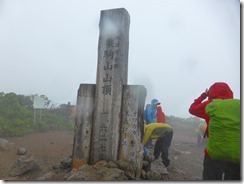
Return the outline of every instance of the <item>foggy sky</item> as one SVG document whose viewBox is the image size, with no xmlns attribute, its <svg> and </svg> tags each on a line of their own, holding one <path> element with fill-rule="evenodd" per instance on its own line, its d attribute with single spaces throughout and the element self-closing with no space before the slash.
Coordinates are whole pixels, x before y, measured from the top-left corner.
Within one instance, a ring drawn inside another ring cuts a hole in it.
<svg viewBox="0 0 244 184">
<path fill-rule="evenodd" d="M 240 2 L 236 0 L 155 0 L 148 1 L 138 0 L 91 0 L 87 1 L 77 0 L 0 0 L 0 92 L 8 93 L 13 92 L 26 95 L 36 94 L 45 95 L 54 103 L 60 104 L 69 102 L 76 104 L 77 91 L 80 83 L 90 83 L 95 84 L 96 78 L 100 12 L 102 10 L 117 8 L 125 8 L 130 14 L 129 49 L 128 84 L 133 85 L 144 85 L 147 89 L 147 96 L 146 103 L 150 102 L 152 98 L 156 98 L 162 103 L 162 107 L 165 114 L 181 117 L 190 117 L 188 109 L 193 100 L 197 97 L 214 83 L 222 81 L 228 83 L 234 93 L 234 97 L 240 99 Z"/>
</svg>

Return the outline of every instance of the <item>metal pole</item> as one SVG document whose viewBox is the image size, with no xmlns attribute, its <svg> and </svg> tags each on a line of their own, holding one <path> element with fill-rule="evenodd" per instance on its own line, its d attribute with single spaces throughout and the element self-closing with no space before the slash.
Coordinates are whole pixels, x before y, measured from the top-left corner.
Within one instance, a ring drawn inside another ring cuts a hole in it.
<svg viewBox="0 0 244 184">
<path fill-rule="evenodd" d="M 34 107 L 34 109 L 34 127 L 35 125 L 35 121 L 36 111 Z"/>
<path fill-rule="evenodd" d="M 40 120 L 41 122 L 42 114 L 42 109 L 40 109 Z"/>
</svg>

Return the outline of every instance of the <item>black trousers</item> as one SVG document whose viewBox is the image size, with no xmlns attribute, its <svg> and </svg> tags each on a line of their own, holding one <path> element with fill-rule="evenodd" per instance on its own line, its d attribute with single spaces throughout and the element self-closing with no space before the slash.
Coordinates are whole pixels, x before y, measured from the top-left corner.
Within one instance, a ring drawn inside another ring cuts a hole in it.
<svg viewBox="0 0 244 184">
<path fill-rule="evenodd" d="M 156 141 L 154 148 L 154 155 L 156 159 L 160 156 L 161 153 L 161 155 L 162 161 L 166 168 L 167 167 L 168 167 L 170 163 L 170 159 L 168 158 L 169 152 L 169 147 L 170 147 L 173 135 L 173 130 L 172 130 L 169 132 L 164 136 L 163 137 L 159 137 Z"/>
<path fill-rule="evenodd" d="M 222 177 L 224 173 L 224 180 L 240 180 L 240 165 L 229 162 L 216 160 L 212 160 L 212 159 L 205 155 L 204 158 L 204 162 L 203 167 L 204 165 L 203 174 L 203 180 L 222 180 Z"/>
</svg>

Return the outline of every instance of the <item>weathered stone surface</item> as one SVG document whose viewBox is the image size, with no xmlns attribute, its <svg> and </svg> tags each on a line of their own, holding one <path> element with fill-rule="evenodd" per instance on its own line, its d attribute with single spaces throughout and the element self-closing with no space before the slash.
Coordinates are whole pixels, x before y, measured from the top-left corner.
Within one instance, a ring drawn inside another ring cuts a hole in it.
<svg viewBox="0 0 244 184">
<path fill-rule="evenodd" d="M 141 174 L 141 178 L 145 180 L 147 179 L 147 174 L 145 170 L 142 170 Z"/>
<path fill-rule="evenodd" d="M 108 161 L 107 166 L 109 168 L 117 168 L 117 164 L 116 163 L 112 161 Z"/>
<path fill-rule="evenodd" d="M 44 181 L 53 180 L 55 178 L 56 174 L 54 171 L 49 171 L 49 172 L 40 177 L 39 176 L 36 180 Z"/>
<path fill-rule="evenodd" d="M 123 171 L 117 168 L 113 168 L 101 167 L 96 168 L 90 165 L 83 165 L 77 170 L 73 170 L 71 175 L 67 180 L 77 181 L 81 180 L 92 181 L 106 181 L 123 180 L 127 180 L 126 176 L 125 176 Z"/>
<path fill-rule="evenodd" d="M 10 149 L 13 148 L 13 143 L 8 142 L 7 140 L 1 139 L 0 140 L 0 151 L 5 151 Z"/>
<path fill-rule="evenodd" d="M 135 179 L 135 171 L 132 165 L 127 162 L 122 160 L 118 160 L 116 163 L 117 163 L 117 167 L 125 172 L 125 175 L 130 179 Z"/>
<path fill-rule="evenodd" d="M 143 136 L 144 126 L 144 120 L 143 116 L 146 94 L 146 87 L 137 85 L 127 85 L 128 73 L 129 30 L 130 17 L 127 11 L 123 8 L 118 9 L 102 10 L 99 25 L 100 30 L 98 51 L 97 76 L 96 85 L 81 85 L 78 92 L 76 122 L 72 161 L 72 168 L 77 169 L 83 166 L 87 167 L 87 164 L 94 165 L 94 168 L 98 170 L 104 167 L 111 168 L 122 168 L 126 176 L 130 179 L 136 179 L 140 177 L 142 169 L 143 149 L 141 142 Z M 116 160 L 122 160 L 126 162 L 126 166 L 115 164 Z M 86 179 L 85 175 L 82 179 Z M 107 161 L 113 161 L 108 163 Z"/>
<path fill-rule="evenodd" d="M 128 71 L 129 29 L 130 19 L 128 12 L 123 8 L 118 9 L 104 10 L 101 13 L 99 26 L 100 30 L 98 52 L 96 91 L 94 110 L 93 129 L 91 152 L 91 164 L 95 163 L 99 160 L 109 160 L 116 161 L 118 156 L 119 141 L 120 135 L 121 110 L 123 85 L 127 85 Z"/>
<path fill-rule="evenodd" d="M 151 162 L 150 162 L 147 160 L 143 160 L 143 165 L 142 169 L 147 172 L 150 170 L 151 166 Z"/>
<path fill-rule="evenodd" d="M 107 161 L 103 160 L 101 160 L 97 162 L 94 166 L 94 168 L 99 168 L 108 166 L 107 165 Z"/>
<path fill-rule="evenodd" d="M 23 147 L 17 149 L 18 156 L 19 155 L 25 155 L 27 153 L 27 149 L 25 148 L 21 148 Z"/>
<path fill-rule="evenodd" d="M 146 175 L 146 178 L 149 180 L 160 180 L 161 179 L 160 174 L 155 171 L 151 171 L 153 170 L 149 171 L 148 171 Z"/>
<path fill-rule="evenodd" d="M 23 174 L 29 171 L 34 170 L 38 168 L 38 165 L 34 156 L 32 155 L 30 156 L 26 155 L 24 156 L 20 156 L 13 165 L 10 172 L 10 176 L 18 176 Z"/>
<path fill-rule="evenodd" d="M 62 161 L 61 162 L 61 168 L 65 170 L 71 170 L 72 160 L 71 158 L 68 158 Z"/>
<path fill-rule="evenodd" d="M 150 167 L 148 171 L 142 170 L 141 176 L 137 178 L 133 177 L 134 173 L 132 166 L 128 163 L 120 160 L 116 162 L 110 161 L 101 160 L 94 165 L 84 165 L 77 169 L 72 170 L 67 172 L 67 170 L 59 164 L 58 169 L 50 171 L 42 176 L 37 178 L 36 180 L 51 181 L 55 181 L 60 180 L 64 181 L 67 180 L 78 181 L 82 180 L 89 181 L 106 181 L 127 180 L 169 180 L 169 176 L 167 170 L 159 160 L 151 162 L 147 160 L 143 160 L 150 164 Z M 64 160 L 70 160 L 66 159 Z M 59 176 L 64 176 L 62 177 Z"/>
<path fill-rule="evenodd" d="M 96 88 L 95 84 L 80 84 L 80 85 L 77 96 L 76 114 L 75 127 L 75 133 L 73 149 L 73 156 L 72 167 L 78 169 L 81 165 L 88 164 L 88 163 L 90 156 L 90 148 L 92 127 L 93 115 L 94 108 L 95 92 L 95 88 Z"/>
<path fill-rule="evenodd" d="M 151 166 L 150 170 L 155 173 L 157 173 L 157 177 L 158 179 L 156 180 L 164 180 L 168 179 L 169 175 L 168 177 L 168 173 L 167 169 L 162 162 L 162 160 L 160 159 L 156 159 L 158 160 L 155 160 L 151 162 Z M 150 176 L 152 179 L 153 177 L 154 179 L 155 175 L 151 173 Z"/>
<path fill-rule="evenodd" d="M 143 136 L 144 126 L 144 109 L 146 94 L 146 89 L 144 86 L 136 85 L 125 85 L 123 89 L 122 117 L 121 123 L 120 140 L 119 159 L 126 161 L 131 164 L 135 172 L 135 177 L 140 177 L 142 168 L 143 152 L 143 147 L 141 141 Z"/>
</svg>

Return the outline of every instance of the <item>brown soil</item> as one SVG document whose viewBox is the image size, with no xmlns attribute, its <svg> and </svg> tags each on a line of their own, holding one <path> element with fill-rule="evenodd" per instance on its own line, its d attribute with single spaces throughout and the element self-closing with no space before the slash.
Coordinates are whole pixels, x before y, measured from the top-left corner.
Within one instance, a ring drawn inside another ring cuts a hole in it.
<svg viewBox="0 0 244 184">
<path fill-rule="evenodd" d="M 14 145 L 10 150 L 0 151 L 0 180 L 34 180 L 38 177 L 42 176 L 49 171 L 50 171 L 53 166 L 58 164 L 62 161 L 69 157 L 72 153 L 72 149 L 73 139 L 74 136 L 72 131 L 48 131 L 50 132 L 39 133 L 26 135 L 22 137 L 2 138 L 14 144 Z M 170 150 L 170 158 L 172 163 L 168 171 L 169 173 L 169 180 L 175 181 L 192 180 L 201 180 L 202 176 L 203 151 L 204 147 L 200 147 L 196 144 L 197 140 L 195 132 L 194 133 L 195 126 L 179 126 L 173 123 L 168 123 L 171 124 L 174 130 L 174 134 Z M 35 156 L 40 167 L 40 169 L 35 171 L 30 172 L 18 177 L 10 177 L 9 175 L 12 164 L 18 159 L 17 148 L 22 147 L 27 148 L 27 153 Z"/>
<path fill-rule="evenodd" d="M 185 127 L 183 126 L 179 126 L 179 128 L 177 124 L 172 124 L 174 132 L 174 134 L 171 145 L 170 152 L 170 160 L 172 161 L 172 165 L 169 169 L 169 174 L 170 180 L 202 180 L 203 162 L 205 144 L 199 145 L 197 143 L 197 136 L 195 132 L 195 128 L 198 126 L 193 124 Z"/>
<path fill-rule="evenodd" d="M 0 179 L 4 180 L 6 179 L 21 180 L 23 179 L 32 180 L 43 175 L 49 171 L 53 166 L 58 164 L 65 159 L 72 155 L 73 131 L 50 131 L 48 132 L 38 133 L 26 135 L 22 137 L 18 137 L 4 138 L 6 140 L 12 143 L 14 143 L 14 147 L 9 150 L 4 151 L 0 151 L 0 158 L 4 158 L 0 160 Z M 31 154 L 34 155 L 40 168 L 39 170 L 33 171 L 18 177 L 10 177 L 9 175 L 12 164 L 20 157 L 17 153 L 17 149 L 21 147 L 26 148 L 27 150 L 27 154 Z"/>
</svg>

